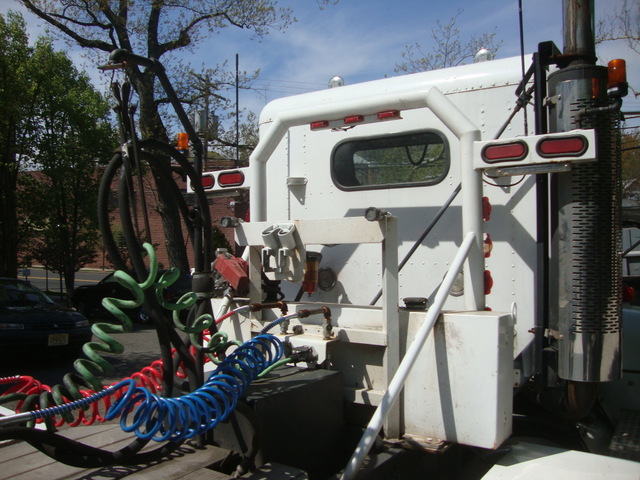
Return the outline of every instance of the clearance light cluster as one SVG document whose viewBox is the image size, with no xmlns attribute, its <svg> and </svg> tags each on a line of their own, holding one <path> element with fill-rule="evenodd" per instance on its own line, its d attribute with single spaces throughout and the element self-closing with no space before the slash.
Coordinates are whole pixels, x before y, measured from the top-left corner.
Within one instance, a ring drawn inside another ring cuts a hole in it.
<svg viewBox="0 0 640 480">
<path fill-rule="evenodd" d="M 539 156 L 543 158 L 568 157 L 579 157 L 585 153 L 589 145 L 587 138 L 582 135 L 566 135 L 557 137 L 542 137 L 536 143 L 536 151 Z M 487 163 L 494 163 L 516 161 L 520 161 L 525 159 L 529 152 L 528 144 L 522 140 L 516 140 L 510 142 L 498 144 L 489 144 L 485 146 L 481 153 L 483 161 Z"/>
<path fill-rule="evenodd" d="M 372 123 L 379 121 L 402 119 L 400 110 L 389 110 L 370 115 L 366 115 L 358 114 L 350 115 L 338 120 L 320 120 L 309 123 L 311 130 L 319 130 L 331 128 L 336 129 L 351 127 L 361 124 Z"/>
<path fill-rule="evenodd" d="M 239 169 L 226 170 L 211 172 L 206 172 L 202 174 L 201 179 L 203 189 L 207 192 L 211 192 L 220 191 L 232 188 L 247 188 L 246 181 L 246 176 L 244 167 Z M 189 192 L 193 192 L 193 188 L 189 182 L 188 189 Z"/>
<path fill-rule="evenodd" d="M 474 142 L 474 168 L 487 170 L 487 174 L 492 176 L 494 172 L 498 172 L 495 176 L 514 174 L 516 166 L 519 174 L 548 172 L 557 171 L 558 164 L 564 164 L 563 168 L 570 167 L 571 162 L 579 162 L 594 161 L 596 157 L 596 147 L 595 134 L 593 130 L 574 130 L 569 132 L 532 136 L 496 141 Z"/>
</svg>

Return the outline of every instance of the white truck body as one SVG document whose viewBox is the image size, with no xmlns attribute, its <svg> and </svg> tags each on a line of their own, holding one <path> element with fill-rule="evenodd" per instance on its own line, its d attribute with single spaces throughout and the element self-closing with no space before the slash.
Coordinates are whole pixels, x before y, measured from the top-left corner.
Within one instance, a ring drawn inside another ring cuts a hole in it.
<svg viewBox="0 0 640 480">
<path fill-rule="evenodd" d="M 395 404 L 384 413 L 384 438 L 407 438 L 433 446 L 447 441 L 494 450 L 512 435 L 513 391 L 534 373 L 532 347 L 540 304 L 540 266 L 535 173 L 567 170 L 575 162 L 595 161 L 595 139 L 591 130 L 567 132 L 585 139 L 588 147 L 578 155 L 540 158 L 535 144 L 548 136 L 535 136 L 522 110 L 515 115 L 501 137 L 526 142 L 524 157 L 492 164 L 479 158 L 516 106 L 514 91 L 522 79 L 520 58 L 511 58 L 386 79 L 283 98 L 267 104 L 260 117 L 260 141 L 251 158 L 250 168 L 241 169 L 250 192 L 251 221 L 238 223 L 235 241 L 246 248 L 244 258 L 249 262 L 250 298 L 213 299 L 218 316 L 238 307 L 262 301 L 261 272 L 279 282 L 290 312 L 326 306 L 331 309 L 331 335 L 322 316 L 292 319 L 278 335 L 293 346 L 312 346 L 318 366 L 342 372 L 346 403 L 377 408 L 386 403 L 396 375 L 405 374 Z M 276 308 L 232 316 L 219 327 L 231 337 L 245 342 L 281 314 Z M 320 272 L 328 275 L 312 293 L 301 292 L 307 251 L 321 253 Z M 437 296 L 444 277 L 461 255 L 464 271 L 444 294 Z M 514 165 L 524 166 L 529 174 L 488 175 L 484 172 Z M 417 352 L 412 352 L 412 342 L 429 321 L 434 324 Z M 427 311 L 404 306 L 407 297 L 427 297 Z M 381 219 L 368 222 L 363 216 L 369 207 L 380 209 Z M 402 165 L 388 166 L 375 152 L 399 158 Z M 459 251 L 468 233 L 471 243 L 468 253 Z M 417 134 L 419 140 L 407 147 L 403 138 Z M 412 251 L 401 269 L 398 264 Z M 430 167 L 428 174 L 414 173 Z M 408 352 L 416 357 L 406 363 Z M 428 225 L 430 232 L 419 241 Z"/>
</svg>

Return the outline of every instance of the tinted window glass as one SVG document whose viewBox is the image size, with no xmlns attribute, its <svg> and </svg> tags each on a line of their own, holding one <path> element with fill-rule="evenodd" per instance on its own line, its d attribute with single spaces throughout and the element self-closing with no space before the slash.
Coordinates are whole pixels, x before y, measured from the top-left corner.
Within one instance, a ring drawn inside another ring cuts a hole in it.
<svg viewBox="0 0 640 480">
<path fill-rule="evenodd" d="M 29 284 L 25 282 L 4 279 L 0 281 L 0 304 L 13 304 L 36 303 L 42 302 L 47 303 L 52 303 L 52 300 L 39 290 L 33 287 Z"/>
<path fill-rule="evenodd" d="M 380 137 L 344 142 L 334 149 L 332 161 L 332 174 L 334 181 L 339 188 L 350 190 L 434 184 L 443 179 L 449 169 L 449 149 L 444 138 L 433 132 L 418 133 Z"/>
</svg>

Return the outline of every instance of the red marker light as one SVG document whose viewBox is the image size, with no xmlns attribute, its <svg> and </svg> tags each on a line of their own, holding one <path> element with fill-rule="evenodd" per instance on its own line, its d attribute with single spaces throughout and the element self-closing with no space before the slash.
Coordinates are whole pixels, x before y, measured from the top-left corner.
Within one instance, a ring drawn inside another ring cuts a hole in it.
<svg viewBox="0 0 640 480">
<path fill-rule="evenodd" d="M 491 293 L 491 290 L 493 286 L 493 281 L 490 270 L 485 270 L 484 273 L 484 294 L 487 295 Z"/>
<path fill-rule="evenodd" d="M 316 130 L 325 128 L 329 127 L 329 121 L 324 120 L 322 121 L 316 121 L 311 123 L 310 126 L 311 130 Z"/>
<path fill-rule="evenodd" d="M 587 139 L 581 135 L 573 135 L 571 136 L 549 137 L 539 140 L 536 147 L 539 155 L 546 158 L 565 156 L 580 156 L 584 154 L 587 149 L 588 145 Z"/>
<path fill-rule="evenodd" d="M 491 216 L 492 206 L 488 198 L 489 197 L 482 197 L 482 210 L 483 220 L 485 221 L 489 221 Z"/>
<path fill-rule="evenodd" d="M 387 111 L 379 112 L 377 115 L 378 120 L 386 120 L 397 119 L 401 118 L 400 115 L 400 111 L 396 110 L 390 110 L 392 111 Z"/>
<path fill-rule="evenodd" d="M 228 172 L 224 172 L 219 174 L 218 179 L 218 184 L 222 187 L 232 187 L 241 186 L 244 182 L 244 174 L 240 171 L 230 171 Z"/>
<path fill-rule="evenodd" d="M 211 174 L 203 174 L 201 181 L 202 187 L 205 189 L 209 189 L 213 188 L 215 184 L 215 180 L 213 175 Z"/>
<path fill-rule="evenodd" d="M 527 156 L 528 148 L 525 142 L 519 141 L 500 144 L 490 144 L 485 146 L 482 151 L 481 154 L 483 160 L 488 163 L 492 163 L 504 161 L 515 161 L 522 160 Z"/>
<path fill-rule="evenodd" d="M 364 116 L 360 115 L 353 115 L 344 118 L 344 123 L 347 124 L 351 124 L 360 123 L 364 121 Z"/>
</svg>

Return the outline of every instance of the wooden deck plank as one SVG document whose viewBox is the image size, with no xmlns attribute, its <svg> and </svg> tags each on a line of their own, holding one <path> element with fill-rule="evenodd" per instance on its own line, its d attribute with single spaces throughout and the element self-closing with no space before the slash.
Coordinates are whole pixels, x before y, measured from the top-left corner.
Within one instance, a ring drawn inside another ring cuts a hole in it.
<svg viewBox="0 0 640 480">
<path fill-rule="evenodd" d="M 176 480 L 228 480 L 229 476 L 225 474 L 206 468 L 202 468 L 198 470 L 175 479 Z"/>
<path fill-rule="evenodd" d="M 60 433 L 69 438 L 76 440 L 80 440 L 93 446 L 99 447 L 111 443 L 108 439 L 122 439 L 126 436 L 131 437 L 131 434 L 122 431 L 118 424 L 99 424 L 90 426 L 82 426 L 66 429 Z M 17 441 L 19 442 L 4 445 L 0 445 L 0 464 L 16 455 L 26 455 L 35 449 L 25 442 Z M 104 435 L 104 440 L 102 437 L 96 434 Z M 88 443 L 90 442 L 98 442 L 96 443 Z M 100 442 L 104 442 L 101 446 Z"/>
<path fill-rule="evenodd" d="M 245 480 L 308 480 L 308 476 L 305 471 L 275 463 L 268 463 L 254 472 L 245 474 L 238 478 Z M 180 477 L 173 477 L 177 480 L 228 480 L 229 476 L 209 469 L 204 468 Z"/>
<path fill-rule="evenodd" d="M 20 442 L 0 448 L 0 480 L 12 478 L 24 472 L 44 467 L 48 467 L 57 463 L 55 460 L 43 454 L 26 442 Z M 134 439 L 131 435 L 124 432 L 116 425 L 99 425 L 71 428 L 64 431 L 64 436 L 87 444 L 96 447 L 115 451 L 125 446 Z"/>
<path fill-rule="evenodd" d="M 37 450 L 25 442 L 21 442 L 0 447 L 0 480 L 69 480 L 78 479 L 89 480 L 129 478 L 133 480 L 157 480 L 165 478 L 179 478 L 209 465 L 225 454 L 224 450 L 213 447 L 200 449 L 186 443 L 166 458 L 146 465 L 105 467 L 98 469 L 85 469 L 74 467 L 58 462 Z M 88 445 L 115 451 L 129 444 L 134 439 L 133 435 L 122 431 L 117 424 L 78 427 L 61 432 L 67 437 L 79 440 Z M 152 442 L 145 449 L 156 449 L 159 445 Z"/>
</svg>

